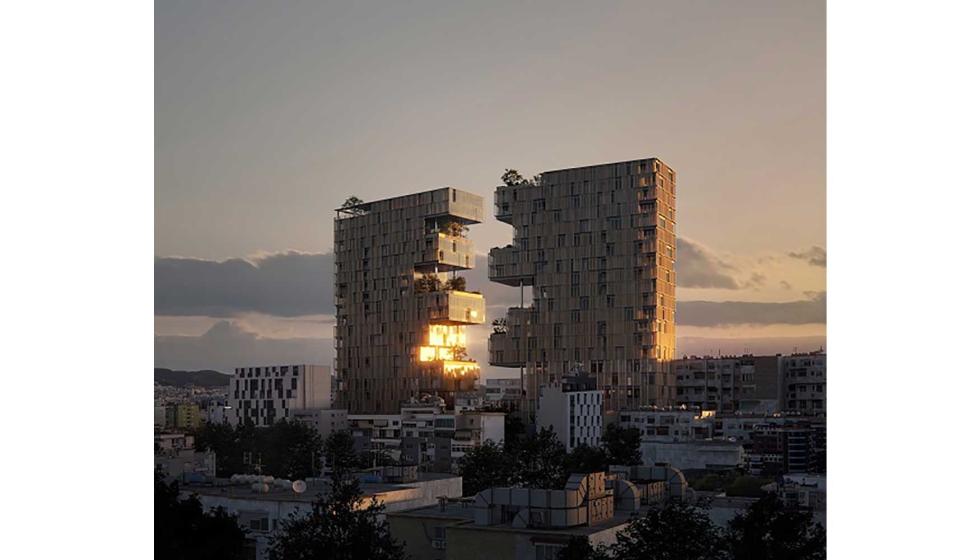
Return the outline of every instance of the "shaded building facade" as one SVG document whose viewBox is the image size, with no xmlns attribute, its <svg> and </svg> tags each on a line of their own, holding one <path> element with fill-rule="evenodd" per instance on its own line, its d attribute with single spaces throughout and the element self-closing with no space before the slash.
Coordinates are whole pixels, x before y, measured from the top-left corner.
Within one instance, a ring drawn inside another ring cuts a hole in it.
<svg viewBox="0 0 980 560">
<path fill-rule="evenodd" d="M 507 311 L 503 326 L 489 337 L 489 363 L 496 366 L 523 368 L 525 416 L 535 409 L 539 386 L 556 382 L 577 363 L 583 364 L 586 373 L 596 378 L 608 411 L 672 403 L 677 395 L 671 365 L 675 351 L 676 175 L 671 168 L 656 158 L 544 172 L 538 181 L 500 186 L 495 190 L 495 218 L 513 226 L 513 243 L 489 251 L 488 275 L 491 281 L 521 289 L 522 306 Z M 525 287 L 530 288 L 530 297 L 525 301 Z"/>
</svg>

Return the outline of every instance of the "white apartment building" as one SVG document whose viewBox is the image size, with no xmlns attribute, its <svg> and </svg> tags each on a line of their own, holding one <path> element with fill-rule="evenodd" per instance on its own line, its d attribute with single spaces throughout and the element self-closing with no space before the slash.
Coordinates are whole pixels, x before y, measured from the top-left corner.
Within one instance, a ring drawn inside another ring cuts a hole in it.
<svg viewBox="0 0 980 560">
<path fill-rule="evenodd" d="M 502 413 L 467 410 L 446 411 L 444 402 L 438 397 L 425 402 L 411 402 L 402 404 L 400 414 L 366 414 L 348 415 L 348 427 L 361 449 L 384 450 L 394 459 L 410 464 L 428 465 L 437 470 L 449 471 L 455 468 L 459 459 L 474 447 L 491 440 L 503 445 L 505 435 L 504 428 L 506 414 Z"/>
<path fill-rule="evenodd" d="M 318 365 L 283 365 L 236 368 L 229 387 L 229 403 L 230 409 L 229 422 L 235 425 L 250 419 L 257 427 L 267 427 L 284 418 L 289 418 L 292 411 L 300 409 L 326 409 L 330 407 L 332 390 L 332 383 L 330 367 Z"/>
<path fill-rule="evenodd" d="M 565 446 L 567 452 L 581 444 L 596 447 L 600 445 L 603 427 L 603 392 L 597 389 L 596 379 L 577 372 L 564 376 L 561 384 L 550 384 L 539 387 L 536 408 L 536 426 L 538 431 L 550 427 L 555 431 L 558 438 Z"/>
<path fill-rule="evenodd" d="M 521 398 L 521 380 L 518 378 L 490 378 L 486 380 L 485 389 L 485 397 L 487 405 L 498 407 L 519 406 Z"/>
<path fill-rule="evenodd" d="M 336 431 L 343 431 L 348 429 L 348 415 L 346 410 L 330 409 L 297 409 L 290 411 L 290 417 L 296 420 L 307 424 L 318 432 L 322 438 L 326 438 Z"/>
<path fill-rule="evenodd" d="M 820 351 L 806 354 L 796 354 L 779 357 L 779 372 L 782 385 L 783 411 L 792 411 L 807 414 L 817 414 L 826 413 L 827 408 L 826 391 L 826 352 Z"/>
<path fill-rule="evenodd" d="M 715 411 L 684 410 L 674 409 L 656 410 L 655 409 L 624 411 L 619 414 L 619 423 L 625 427 L 634 427 L 639 429 L 645 441 L 676 442 L 702 440 L 711 438 L 715 415 Z"/>
<path fill-rule="evenodd" d="M 228 403 L 228 399 L 219 397 L 209 400 L 206 405 L 205 420 L 210 423 L 217 424 L 228 422 L 232 422 L 232 408 Z"/>
</svg>

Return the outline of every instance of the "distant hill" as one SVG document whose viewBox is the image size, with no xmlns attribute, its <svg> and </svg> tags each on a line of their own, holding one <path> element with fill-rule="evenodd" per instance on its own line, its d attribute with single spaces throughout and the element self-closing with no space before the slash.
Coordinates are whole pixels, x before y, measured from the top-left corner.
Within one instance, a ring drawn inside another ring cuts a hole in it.
<svg viewBox="0 0 980 560">
<path fill-rule="evenodd" d="M 154 379 L 158 384 L 170 386 L 182 387 L 188 384 L 205 388 L 228 387 L 231 376 L 214 370 L 186 371 L 176 370 L 172 370 L 165 368 L 155 368 L 154 373 Z"/>
</svg>

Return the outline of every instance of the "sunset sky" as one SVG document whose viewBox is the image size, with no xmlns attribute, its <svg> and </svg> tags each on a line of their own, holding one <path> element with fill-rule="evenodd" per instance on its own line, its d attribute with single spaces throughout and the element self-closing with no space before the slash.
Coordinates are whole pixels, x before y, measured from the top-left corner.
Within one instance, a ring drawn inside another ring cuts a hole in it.
<svg viewBox="0 0 980 560">
<path fill-rule="evenodd" d="M 662 2 L 437 2 L 362 3 L 210 1 L 206 3 L 170 1 L 156 4 L 155 364 L 159 367 L 230 370 L 237 365 L 333 362 L 332 210 L 353 194 L 367 201 L 450 185 L 485 196 L 488 223 L 471 227 L 470 236 L 484 256 L 466 276 L 469 287 L 484 291 L 491 318 L 518 301 L 518 291 L 486 281 L 486 251 L 511 242 L 511 226 L 492 220 L 492 194 L 504 169 L 512 166 L 529 176 L 541 171 L 648 157 L 659 157 L 677 171 L 678 283 L 678 354 L 812 351 L 826 343 L 825 8 L 820 1 Z M 488 326 L 469 329 L 470 355 L 485 363 Z M 485 368 L 483 376 L 511 375 L 509 370 Z"/>
</svg>

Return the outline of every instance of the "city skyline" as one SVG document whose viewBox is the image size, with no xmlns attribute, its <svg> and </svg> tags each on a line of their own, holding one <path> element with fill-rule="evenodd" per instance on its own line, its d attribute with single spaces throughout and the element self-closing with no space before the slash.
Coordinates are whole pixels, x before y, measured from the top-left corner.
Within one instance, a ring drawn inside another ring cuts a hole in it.
<svg viewBox="0 0 980 560">
<path fill-rule="evenodd" d="M 451 185 L 491 200 L 504 168 L 518 168 L 526 177 L 548 170 L 620 161 L 657 154 L 673 165 L 684 188 L 677 244 L 677 354 L 770 353 L 825 347 L 825 48 L 823 4 L 755 2 L 734 6 L 625 5 L 614 13 L 594 6 L 566 13 L 543 6 L 486 8 L 479 14 L 393 7 L 382 15 L 326 6 L 296 14 L 253 5 L 216 3 L 205 6 L 158 5 L 155 290 L 156 366 L 229 371 L 233 364 L 288 360 L 333 364 L 332 210 L 354 193 L 367 202 Z M 475 266 L 466 279 L 486 296 L 488 317 L 515 303 L 515 293 L 487 281 L 486 252 L 509 242 L 511 228 L 491 220 L 474 230 Z M 486 365 L 488 325 L 470 330 L 471 355 L 481 362 L 484 378 L 501 372 Z M 358 32 L 372 39 L 348 48 Z M 478 26 L 495 30 L 489 37 L 477 32 Z"/>
</svg>

